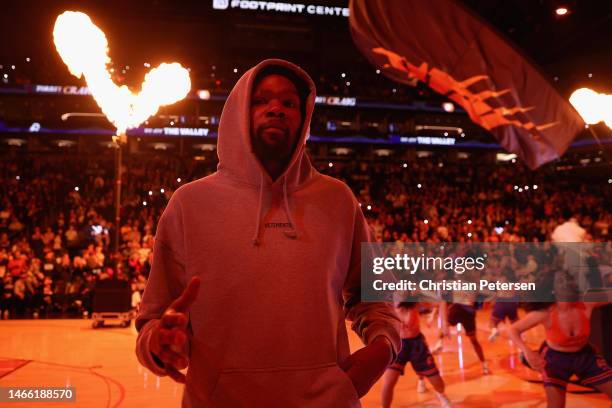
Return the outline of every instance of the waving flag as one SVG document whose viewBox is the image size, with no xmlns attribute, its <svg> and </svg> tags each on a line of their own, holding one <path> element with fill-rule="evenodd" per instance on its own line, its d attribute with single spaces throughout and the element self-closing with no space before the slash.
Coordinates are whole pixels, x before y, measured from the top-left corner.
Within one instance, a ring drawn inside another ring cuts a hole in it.
<svg viewBox="0 0 612 408">
<path fill-rule="evenodd" d="M 561 97 L 545 78 L 521 53 L 498 34 L 486 23 L 468 11 L 465 7 L 453 0 L 351 0 L 349 21 L 353 39 L 363 54 L 388 77 L 401 83 L 414 83 L 415 79 L 423 82 L 435 91 L 447 97 L 464 108 L 473 122 L 488 130 L 506 150 L 516 154 L 532 169 L 561 156 L 578 133 L 584 129 L 584 122 L 568 101 Z"/>
</svg>

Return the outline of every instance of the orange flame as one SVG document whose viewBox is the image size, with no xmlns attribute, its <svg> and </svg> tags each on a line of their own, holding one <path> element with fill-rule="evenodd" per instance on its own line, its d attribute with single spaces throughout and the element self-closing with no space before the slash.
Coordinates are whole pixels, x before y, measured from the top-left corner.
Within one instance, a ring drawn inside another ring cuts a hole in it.
<svg viewBox="0 0 612 408">
<path fill-rule="evenodd" d="M 612 95 L 609 94 L 599 93 L 588 88 L 580 88 L 572 93 L 570 97 L 570 102 L 582 117 L 587 124 L 595 124 L 602 121 L 610 128 L 612 128 Z"/>
<path fill-rule="evenodd" d="M 129 128 L 137 127 L 148 118 L 156 114 L 160 106 L 172 104 L 184 98 L 190 90 L 191 83 L 188 71 L 177 63 L 163 63 L 149 71 L 145 76 L 141 91 L 137 93 L 132 92 L 127 86 L 116 86 L 107 67 L 110 63 L 108 42 L 103 31 L 96 26 L 86 14 L 80 12 L 66 11 L 56 18 L 53 35 L 56 48 L 71 74 L 79 78 L 84 77 L 93 96 L 102 111 L 117 130 L 117 134 L 122 134 Z"/>
</svg>

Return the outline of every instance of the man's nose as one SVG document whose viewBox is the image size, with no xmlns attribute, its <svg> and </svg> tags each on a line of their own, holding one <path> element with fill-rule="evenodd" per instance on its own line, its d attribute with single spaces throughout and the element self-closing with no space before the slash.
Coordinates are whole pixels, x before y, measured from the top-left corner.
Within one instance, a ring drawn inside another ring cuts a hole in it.
<svg viewBox="0 0 612 408">
<path fill-rule="evenodd" d="M 285 113 L 281 103 L 277 101 L 271 101 L 268 106 L 268 108 L 267 113 L 266 111 L 267 116 L 274 117 L 280 117 L 284 118 L 285 117 Z"/>
</svg>

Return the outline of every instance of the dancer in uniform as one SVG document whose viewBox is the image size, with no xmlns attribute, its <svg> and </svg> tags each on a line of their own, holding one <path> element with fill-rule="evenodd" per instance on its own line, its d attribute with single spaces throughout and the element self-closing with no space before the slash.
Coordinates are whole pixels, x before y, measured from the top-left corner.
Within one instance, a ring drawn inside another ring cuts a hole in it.
<svg viewBox="0 0 612 408">
<path fill-rule="evenodd" d="M 488 338 L 488 342 L 493 342 L 498 337 L 499 333 L 498 325 L 502 322 L 508 319 L 511 324 L 518 320 L 518 302 L 516 299 L 516 294 L 512 291 L 498 291 L 495 303 L 494 304 L 490 322 L 490 326 L 491 332 Z M 501 282 L 507 282 L 514 281 L 511 277 L 512 270 L 506 269 L 505 272 L 499 280 Z"/>
<path fill-rule="evenodd" d="M 612 399 L 612 370 L 607 362 L 589 343 L 591 313 L 594 308 L 603 304 L 592 302 L 587 303 L 561 296 L 562 300 L 573 300 L 538 305 L 539 307 L 529 313 L 510 327 L 509 333 L 512 340 L 522 351 L 530 367 L 541 372 L 549 408 L 560 408 L 565 406 L 566 388 L 571 376 L 575 374 L 583 385 L 594 387 Z M 546 339 L 538 351 L 532 349 L 521 339 L 521 333 L 539 325 L 543 325 L 546 332 Z"/>
<path fill-rule="evenodd" d="M 382 398 L 382 406 L 386 408 L 390 407 L 393 397 L 393 392 L 400 376 L 404 374 L 405 365 L 410 362 L 414 371 L 419 377 L 418 389 L 420 393 L 426 391 L 424 377 L 427 377 L 434 390 L 442 408 L 451 407 L 451 403 L 444 393 L 445 385 L 441 377 L 430 352 L 425 338 L 420 329 L 420 319 L 418 309 L 418 302 L 400 302 L 397 307 L 397 313 L 401 320 L 400 333 L 402 340 L 402 348 L 395 361 L 386 371 L 383 377 Z"/>
<path fill-rule="evenodd" d="M 483 374 L 486 375 L 490 374 L 490 369 L 484 355 L 483 349 L 477 338 L 476 325 L 476 315 L 477 305 L 476 301 L 479 295 L 484 294 L 484 292 L 472 291 L 454 291 L 450 294 L 451 304 L 444 301 L 440 302 L 440 315 L 442 322 L 439 338 L 431 352 L 437 353 L 443 351 L 443 339 L 448 336 L 449 331 L 447 326 L 461 324 L 475 351 L 481 364 Z M 465 274 L 465 279 L 474 281 L 477 277 L 475 273 L 470 272 Z"/>
</svg>

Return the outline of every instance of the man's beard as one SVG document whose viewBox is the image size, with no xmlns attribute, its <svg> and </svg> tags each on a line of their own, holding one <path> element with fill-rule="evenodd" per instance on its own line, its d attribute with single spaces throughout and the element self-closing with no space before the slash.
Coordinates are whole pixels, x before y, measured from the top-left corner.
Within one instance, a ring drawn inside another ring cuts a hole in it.
<svg viewBox="0 0 612 408">
<path fill-rule="evenodd" d="M 284 135 L 274 144 L 266 143 L 263 133 L 266 129 L 265 127 L 261 127 L 256 130 L 256 136 L 254 142 L 254 151 L 263 159 L 279 161 L 285 161 L 289 159 L 293 151 L 294 146 L 290 143 L 294 140 L 290 136 L 288 129 L 281 129 Z"/>
</svg>

